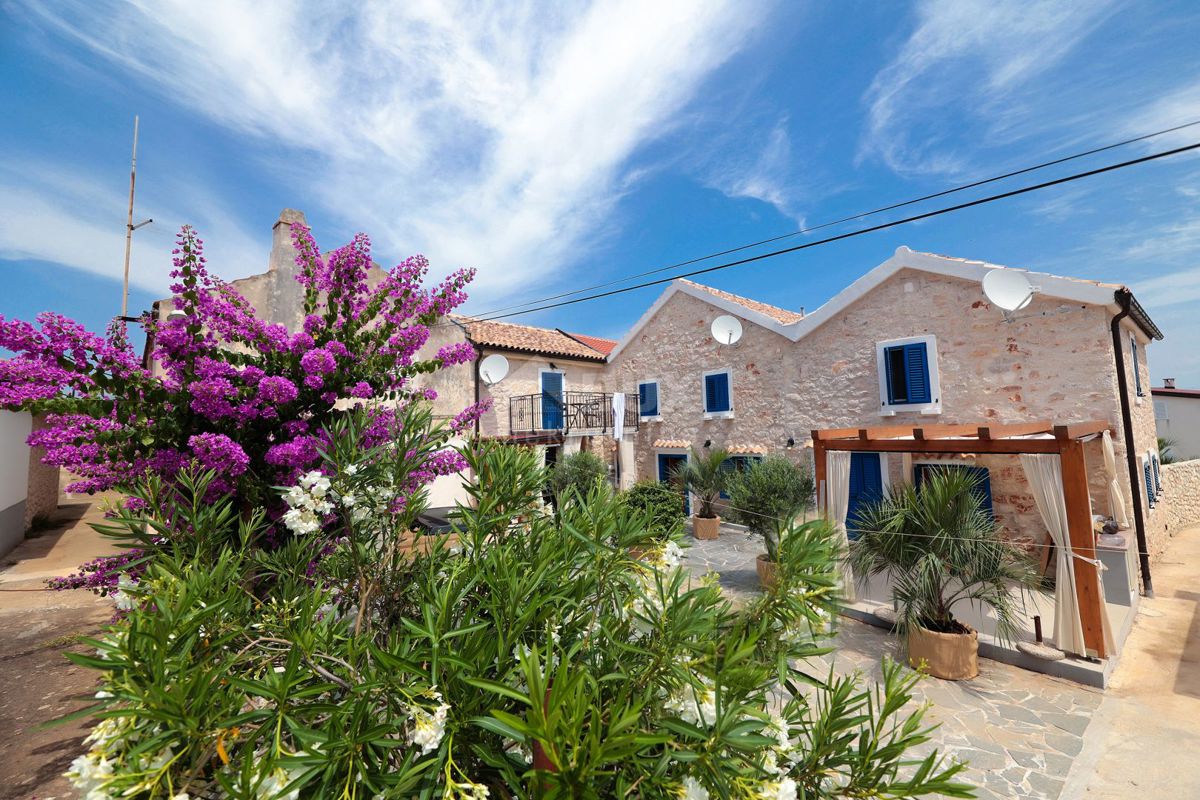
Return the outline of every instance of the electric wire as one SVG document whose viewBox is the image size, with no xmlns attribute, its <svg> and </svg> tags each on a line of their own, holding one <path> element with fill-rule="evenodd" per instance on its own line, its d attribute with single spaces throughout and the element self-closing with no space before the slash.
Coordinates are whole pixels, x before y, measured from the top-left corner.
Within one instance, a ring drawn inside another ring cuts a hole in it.
<svg viewBox="0 0 1200 800">
<path fill-rule="evenodd" d="M 801 228 L 754 242 L 737 246 L 614 279 L 609 281 L 540 298 L 521 302 L 480 313 L 479 317 L 488 317 L 499 313 L 609 287 L 640 278 L 780 241 L 785 239 L 872 216 L 1037 171 L 1186 129 L 1200 124 L 1200 119 L 1036 164 L 982 179 L 819 224 Z"/>
</svg>

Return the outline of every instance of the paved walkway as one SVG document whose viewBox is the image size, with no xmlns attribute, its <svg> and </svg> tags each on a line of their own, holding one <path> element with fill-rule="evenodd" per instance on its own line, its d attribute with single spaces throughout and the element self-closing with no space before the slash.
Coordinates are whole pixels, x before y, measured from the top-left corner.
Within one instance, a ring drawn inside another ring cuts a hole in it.
<svg viewBox="0 0 1200 800">
<path fill-rule="evenodd" d="M 1083 750 L 1085 732 L 1103 697 L 1099 690 L 981 658 L 979 677 L 969 682 L 944 681 L 925 677 L 916 685 L 914 703 L 931 702 L 926 721 L 940 724 L 928 746 L 970 763 L 964 778 L 979 787 L 978 796 L 984 800 L 1031 798 L 1050 800 L 1061 797 L 1073 759 Z M 691 543 L 686 562 L 696 572 L 718 571 L 722 587 L 736 599 L 759 590 L 754 558 L 763 549 L 760 538 L 723 528 L 720 540 Z M 899 662 L 903 656 L 897 638 L 889 632 L 848 618 L 839 618 L 838 650 L 831 656 L 835 670 L 844 674 L 856 670 L 873 679 L 881 676 L 880 662 L 885 655 Z"/>
<path fill-rule="evenodd" d="M 7 679 L 0 687 L 0 800 L 73 798 L 78 795 L 62 775 L 71 761 L 85 750 L 86 721 L 80 720 L 53 727 L 41 728 L 45 722 L 82 708 L 92 699 L 96 680 L 94 671 L 73 665 L 63 655 L 66 650 L 87 651 L 74 642 L 79 635 L 94 635 L 113 615 L 113 604 L 86 591 L 43 592 L 45 578 L 72 573 L 79 564 L 116 549 L 87 525 L 101 516 L 85 498 L 65 497 L 52 518 L 58 526 L 24 542 L 0 560 L 0 665 Z"/>
<path fill-rule="evenodd" d="M 1200 765 L 1196 762 L 1200 747 L 1200 567 L 1200 526 L 1177 532 L 1162 559 L 1152 569 L 1156 597 L 1142 599 L 1137 618 L 1107 692 L 1094 718 L 1084 751 L 1080 755 L 1071 774 L 1065 797 L 1098 800 L 1166 798 L 1200 798 Z"/>
</svg>

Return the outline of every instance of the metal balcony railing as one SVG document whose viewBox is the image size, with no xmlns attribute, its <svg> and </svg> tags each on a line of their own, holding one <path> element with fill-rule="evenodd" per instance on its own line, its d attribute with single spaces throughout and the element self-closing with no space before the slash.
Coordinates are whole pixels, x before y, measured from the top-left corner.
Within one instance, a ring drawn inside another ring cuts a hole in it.
<svg viewBox="0 0 1200 800">
<path fill-rule="evenodd" d="M 600 392 L 568 392 L 558 394 L 542 393 L 509 397 L 509 429 L 512 434 L 545 432 L 578 433 L 609 433 L 613 428 L 614 421 L 613 406 L 613 394 Z M 626 404 L 624 415 L 624 429 L 636 430 L 639 424 L 638 397 L 637 393 L 624 393 Z"/>
</svg>

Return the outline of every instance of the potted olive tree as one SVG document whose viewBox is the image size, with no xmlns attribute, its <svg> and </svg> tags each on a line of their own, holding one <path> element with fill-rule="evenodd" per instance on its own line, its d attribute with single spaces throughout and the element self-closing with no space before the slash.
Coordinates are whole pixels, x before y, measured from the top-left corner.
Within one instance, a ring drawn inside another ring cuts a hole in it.
<svg viewBox="0 0 1200 800">
<path fill-rule="evenodd" d="M 771 456 L 751 465 L 746 470 L 731 472 L 727 489 L 732 516 L 750 531 L 763 537 L 766 552 L 758 555 L 756 565 L 760 581 L 765 588 L 773 585 L 776 578 L 781 533 L 786 530 L 794 519 L 811 506 L 814 494 L 812 471 L 782 456 Z"/>
<path fill-rule="evenodd" d="M 857 515 L 858 538 L 850 543 L 849 562 L 858 575 L 886 574 L 890 578 L 898 608 L 897 630 L 907 637 L 909 664 L 924 667 L 935 677 L 954 680 L 969 679 L 977 675 L 978 640 L 976 631 L 953 616 L 954 607 L 963 602 L 989 607 L 995 612 L 997 637 L 1012 642 L 1019 633 L 1017 615 L 1024 607 L 1026 593 L 1041 589 L 1035 562 L 1003 535 L 976 491 L 978 478 L 966 471 L 949 467 L 930 471 L 920 487 L 905 485 L 893 488 L 883 499 L 860 510 Z"/>
<path fill-rule="evenodd" d="M 693 448 L 689 459 L 676 470 L 674 478 L 696 497 L 697 507 L 692 519 L 694 537 L 703 540 L 716 540 L 719 535 L 720 518 L 715 511 L 715 505 L 726 486 L 728 474 L 722 467 L 728 456 L 727 450 L 718 448 L 712 449 L 706 455 Z"/>
</svg>

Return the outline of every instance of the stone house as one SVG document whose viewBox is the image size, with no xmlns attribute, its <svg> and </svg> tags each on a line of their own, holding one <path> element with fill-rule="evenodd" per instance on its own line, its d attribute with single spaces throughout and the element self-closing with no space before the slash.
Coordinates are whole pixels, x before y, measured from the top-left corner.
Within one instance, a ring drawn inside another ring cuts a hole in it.
<svg viewBox="0 0 1200 800">
<path fill-rule="evenodd" d="M 1159 435 L 1170 440 L 1172 454 L 1176 460 L 1200 459 L 1200 389 L 1186 389 L 1176 388 L 1174 379 L 1167 378 L 1162 387 L 1154 387 L 1150 390 L 1155 411 L 1156 423 Z"/>
<path fill-rule="evenodd" d="M 1062 423 L 1102 420 L 1108 424 L 1118 461 L 1119 486 L 1156 554 L 1172 530 L 1156 499 L 1156 433 L 1153 406 L 1139 387 L 1149 387 L 1146 347 L 1162 334 L 1123 286 L 1028 272 L 1038 290 L 1027 308 L 1007 317 L 988 302 L 981 289 L 981 278 L 996 265 L 901 249 L 810 314 L 782 309 L 685 280 L 674 281 L 609 354 L 608 383 L 640 388 L 642 423 L 634 438 L 636 477 L 663 478 L 692 448 L 722 447 L 747 460 L 773 453 L 811 462 L 811 431 L 821 429 L 960 424 L 977 425 L 1047 421 Z M 851 506 L 877 496 L 891 484 L 917 480 L 930 463 L 954 463 L 980 474 L 995 516 L 1011 535 L 1036 545 L 1045 541 L 1045 529 L 1016 455 L 920 456 L 896 453 L 854 453 Z M 1099 438 L 1085 444 L 1094 514 L 1111 514 Z M 734 345 L 717 343 L 709 330 L 714 317 L 729 314 L 743 322 L 743 335 Z M 1124 424 L 1123 405 L 1129 410 L 1129 431 Z"/>
</svg>

